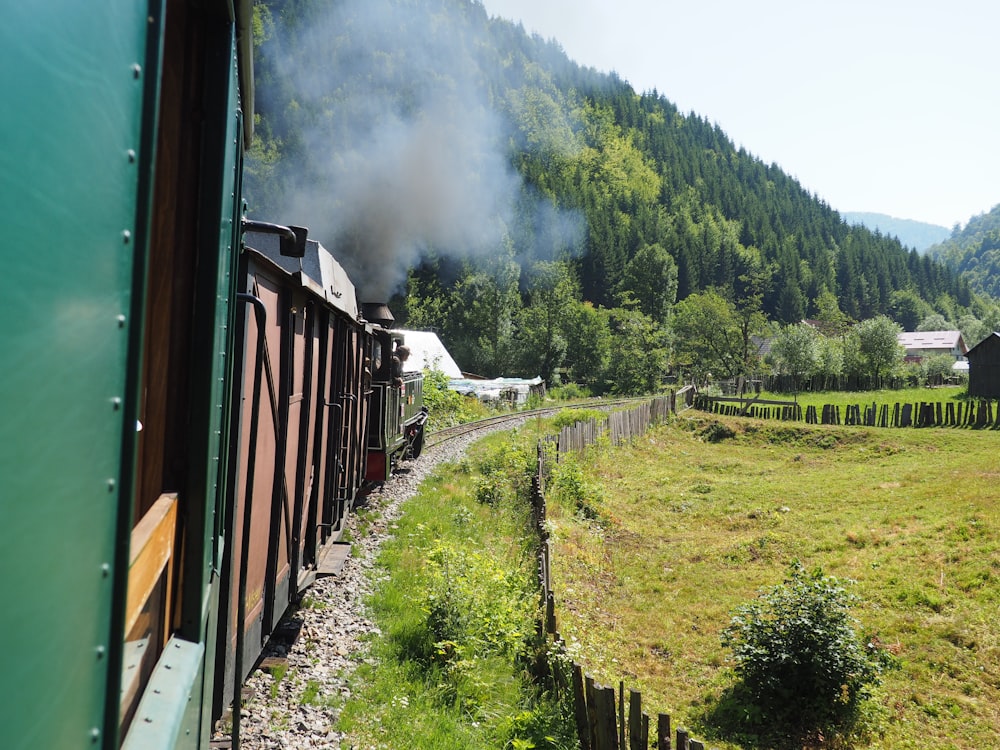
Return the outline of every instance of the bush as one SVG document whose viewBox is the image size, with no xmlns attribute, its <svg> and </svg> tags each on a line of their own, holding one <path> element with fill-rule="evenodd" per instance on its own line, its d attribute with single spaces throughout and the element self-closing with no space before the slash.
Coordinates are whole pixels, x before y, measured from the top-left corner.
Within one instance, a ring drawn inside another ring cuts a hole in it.
<svg viewBox="0 0 1000 750">
<path fill-rule="evenodd" d="M 881 673 L 892 660 L 875 639 L 862 639 L 854 630 L 855 621 L 848 612 L 855 600 L 834 578 L 825 576 L 820 569 L 809 573 L 796 561 L 785 582 L 762 594 L 755 602 L 738 607 L 722 636 L 723 645 L 731 649 L 739 682 L 730 699 L 739 706 L 744 733 L 751 725 L 768 739 L 768 744 L 780 746 L 779 737 L 792 745 L 812 736 L 848 736 L 864 731 L 862 706 L 880 680 Z"/>
<path fill-rule="evenodd" d="M 710 443 L 718 443 L 736 437 L 736 432 L 729 425 L 719 422 L 710 422 L 701 430 L 700 434 L 704 440 Z"/>
<path fill-rule="evenodd" d="M 586 480 L 581 465 L 572 454 L 564 455 L 561 461 L 553 466 L 549 489 L 550 497 L 587 519 L 596 520 L 600 518 L 598 507 L 601 501 L 601 488 Z"/>
<path fill-rule="evenodd" d="M 563 385 L 549 389 L 549 397 L 554 400 L 576 400 L 590 398 L 592 395 L 591 391 L 586 387 L 574 382 L 570 382 Z"/>
<path fill-rule="evenodd" d="M 428 432 L 483 418 L 490 415 L 490 410 L 475 397 L 465 396 L 449 389 L 449 377 L 439 370 L 424 370 L 423 401 L 428 410 Z"/>
<path fill-rule="evenodd" d="M 537 458 L 516 442 L 516 438 L 512 436 L 510 440 L 492 450 L 478 462 L 478 467 L 482 476 L 475 479 L 474 486 L 474 495 L 479 502 L 494 507 L 507 503 L 526 502 L 530 499 L 531 485 Z"/>
<path fill-rule="evenodd" d="M 529 580 L 525 580 L 521 570 L 509 568 L 505 562 L 485 553 L 456 546 L 441 544 L 428 555 L 432 577 L 424 607 L 427 613 L 427 622 L 440 657 L 453 665 L 458 662 L 472 662 L 487 655 L 523 656 L 534 630 L 537 599 L 532 593 Z"/>
<path fill-rule="evenodd" d="M 579 422 L 586 422 L 592 420 L 600 422 L 607 419 L 607 413 L 597 409 L 570 409 L 566 408 L 559 411 L 551 418 L 551 423 L 554 429 L 559 430 L 567 426 L 572 426 Z"/>
</svg>

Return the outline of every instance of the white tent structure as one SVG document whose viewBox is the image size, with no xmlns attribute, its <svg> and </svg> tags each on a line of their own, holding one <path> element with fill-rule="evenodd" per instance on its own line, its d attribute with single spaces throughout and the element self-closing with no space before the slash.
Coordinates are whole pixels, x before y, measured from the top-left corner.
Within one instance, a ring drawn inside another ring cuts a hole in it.
<svg viewBox="0 0 1000 750">
<path fill-rule="evenodd" d="M 398 329 L 393 331 L 403 335 L 405 345 L 410 349 L 410 356 L 404 365 L 404 371 L 437 370 L 445 374 L 449 379 L 449 389 L 468 396 L 473 396 L 484 402 L 506 401 L 518 405 L 524 405 L 532 394 L 545 395 L 545 385 L 540 376 L 532 379 L 510 378 L 483 379 L 477 378 L 466 378 L 437 335 L 433 332 Z"/>
<path fill-rule="evenodd" d="M 450 378 L 462 378 L 462 372 L 439 338 L 436 333 L 425 331 L 414 331 L 395 329 L 404 336 L 404 343 L 410 350 L 411 354 L 404 367 L 408 371 L 419 371 L 425 369 L 441 371 Z"/>
<path fill-rule="evenodd" d="M 506 401 L 517 406 L 524 405 L 532 394 L 544 396 L 545 391 L 544 382 L 540 376 L 532 379 L 513 378 L 479 379 L 451 379 L 449 385 L 450 389 L 464 395 L 475 396 L 480 400 L 485 402 Z"/>
</svg>

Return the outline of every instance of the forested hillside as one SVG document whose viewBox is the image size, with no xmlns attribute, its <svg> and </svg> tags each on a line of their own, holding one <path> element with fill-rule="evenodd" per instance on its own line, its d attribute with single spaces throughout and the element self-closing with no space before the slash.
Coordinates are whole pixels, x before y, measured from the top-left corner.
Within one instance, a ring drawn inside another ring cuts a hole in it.
<svg viewBox="0 0 1000 750">
<path fill-rule="evenodd" d="M 407 325 L 436 328 L 463 369 L 485 374 L 562 376 L 623 392 L 657 383 L 671 355 L 667 324 L 675 304 L 710 291 L 756 327 L 814 317 L 860 320 L 883 314 L 921 318 L 933 312 L 948 320 L 985 315 L 967 284 L 947 267 L 880 234 L 849 224 L 775 165 L 765 165 L 703 116 L 680 113 L 664 93 L 636 93 L 626 82 L 569 61 L 557 43 L 527 35 L 522 27 L 489 17 L 483 6 L 470 0 L 273 0 L 257 4 L 257 135 L 245 177 L 251 213 L 261 219 L 303 224 L 344 262 L 367 299 L 389 298 Z"/>
<path fill-rule="evenodd" d="M 963 229 L 953 232 L 949 239 L 928 249 L 928 254 L 936 260 L 944 263 L 949 269 L 965 278 L 975 292 L 996 298 L 1000 297 L 1000 204 L 989 212 L 971 219 Z"/>
</svg>

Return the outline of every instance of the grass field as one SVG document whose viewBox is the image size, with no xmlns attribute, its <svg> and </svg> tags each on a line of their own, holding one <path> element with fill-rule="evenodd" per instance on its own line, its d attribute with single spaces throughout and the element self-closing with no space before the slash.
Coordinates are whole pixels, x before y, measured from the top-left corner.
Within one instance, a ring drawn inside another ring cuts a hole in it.
<svg viewBox="0 0 1000 750">
<path fill-rule="evenodd" d="M 648 712 L 670 712 L 676 723 L 718 748 L 739 748 L 716 737 L 701 717 L 734 678 L 719 637 L 734 608 L 783 580 L 793 559 L 842 579 L 859 602 L 854 611 L 863 631 L 875 635 L 898 659 L 899 668 L 886 674 L 879 696 L 882 734 L 860 748 L 988 748 L 1000 744 L 1000 433 L 993 431 L 847 428 L 720 418 L 689 412 L 673 423 L 655 430 L 629 448 L 594 448 L 584 467 L 588 514 L 550 498 L 550 521 L 555 533 L 554 571 L 560 632 L 598 682 L 641 689 Z M 922 399 L 889 392 L 890 402 L 957 397 L 947 389 L 920 389 Z"/>
</svg>

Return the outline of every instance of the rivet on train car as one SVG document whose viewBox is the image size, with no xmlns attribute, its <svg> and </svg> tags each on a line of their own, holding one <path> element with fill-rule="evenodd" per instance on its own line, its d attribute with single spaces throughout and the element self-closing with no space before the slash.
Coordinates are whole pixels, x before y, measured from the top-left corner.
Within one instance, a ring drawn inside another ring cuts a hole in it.
<svg viewBox="0 0 1000 750">
<path fill-rule="evenodd" d="M 97 727 L 90 729 L 90 735 L 92 743 L 96 743 L 100 738 L 100 731 Z"/>
<path fill-rule="evenodd" d="M 109 493 L 114 493 L 116 484 L 114 479 L 109 479 L 108 481 L 107 479 L 107 484 Z"/>
<path fill-rule="evenodd" d="M 109 563 L 103 563 L 101 566 L 101 573 L 103 578 L 108 578 L 110 574 L 111 569 Z"/>
<path fill-rule="evenodd" d="M 119 329 L 124 329 L 126 322 L 126 316 L 122 314 L 117 316 L 117 320 Z"/>
<path fill-rule="evenodd" d="M 131 232 L 128 230 L 123 230 L 122 235 L 124 244 L 129 244 L 131 239 Z"/>
<path fill-rule="evenodd" d="M 127 154 L 128 162 L 133 165 L 137 159 L 137 155 L 135 149 L 128 149 Z"/>
<path fill-rule="evenodd" d="M 113 397 L 111 400 L 112 408 L 116 411 L 121 408 L 122 400 L 120 397 Z"/>
<path fill-rule="evenodd" d="M 96 651 L 97 659 L 100 660 L 104 657 L 105 653 L 105 646 L 97 646 Z"/>
<path fill-rule="evenodd" d="M 138 80 L 140 78 L 142 69 L 139 64 L 132 64 L 132 71 L 134 79 Z"/>
</svg>

